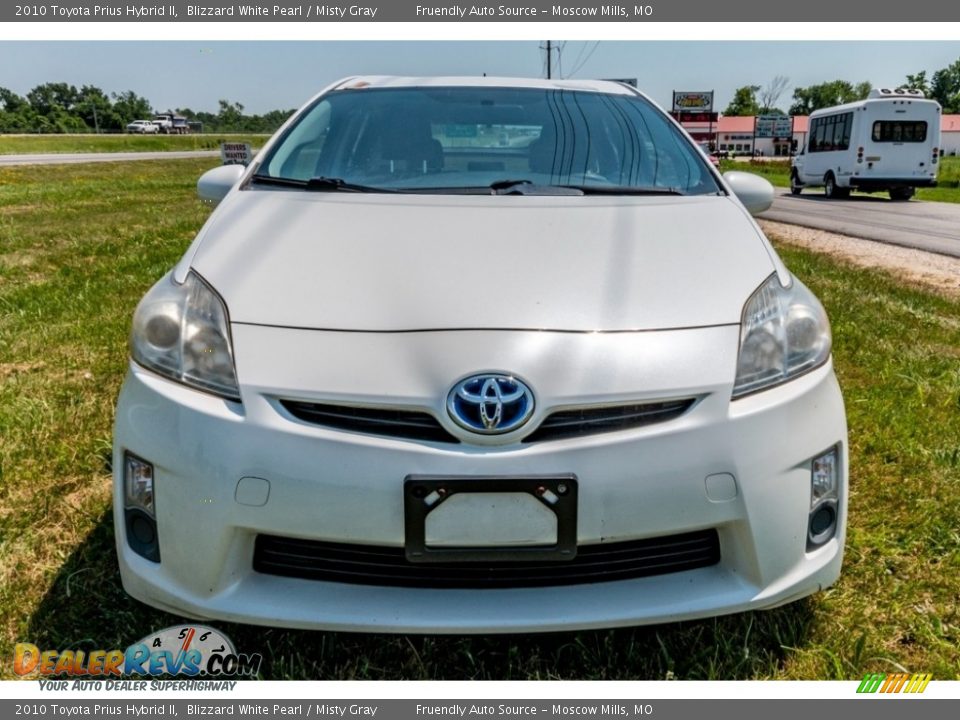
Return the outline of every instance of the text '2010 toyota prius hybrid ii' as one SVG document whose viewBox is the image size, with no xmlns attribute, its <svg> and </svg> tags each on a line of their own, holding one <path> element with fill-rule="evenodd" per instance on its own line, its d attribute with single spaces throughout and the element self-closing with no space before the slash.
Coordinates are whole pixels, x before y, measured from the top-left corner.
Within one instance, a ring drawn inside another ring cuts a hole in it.
<svg viewBox="0 0 960 720">
<path fill-rule="evenodd" d="M 842 397 L 833 371 L 829 322 L 819 301 L 783 264 L 750 215 L 771 205 L 773 189 L 765 180 L 742 172 L 720 176 L 681 128 L 640 92 L 619 83 L 471 78 L 364 78 L 346 79 L 326 89 L 294 115 L 248 166 L 216 167 L 199 180 L 200 197 L 220 203 L 178 265 L 146 294 L 133 315 L 130 368 L 117 407 L 114 448 L 116 538 L 124 588 L 137 599 L 181 615 L 278 626 L 365 631 L 452 633 L 542 631 L 646 624 L 773 607 L 818 591 L 838 579 L 843 552 L 847 496 L 847 433 Z"/>
</svg>

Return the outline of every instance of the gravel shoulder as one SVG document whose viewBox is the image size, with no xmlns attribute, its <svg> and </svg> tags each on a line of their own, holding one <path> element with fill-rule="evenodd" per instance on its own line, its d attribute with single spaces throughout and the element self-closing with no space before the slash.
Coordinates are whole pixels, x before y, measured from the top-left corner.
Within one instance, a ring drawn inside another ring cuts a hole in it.
<svg viewBox="0 0 960 720">
<path fill-rule="evenodd" d="M 774 241 L 827 254 L 858 266 L 884 270 L 910 283 L 955 299 L 960 299 L 960 259 L 937 254 L 829 232 L 772 221 L 760 219 L 759 224 L 767 235 Z"/>
</svg>

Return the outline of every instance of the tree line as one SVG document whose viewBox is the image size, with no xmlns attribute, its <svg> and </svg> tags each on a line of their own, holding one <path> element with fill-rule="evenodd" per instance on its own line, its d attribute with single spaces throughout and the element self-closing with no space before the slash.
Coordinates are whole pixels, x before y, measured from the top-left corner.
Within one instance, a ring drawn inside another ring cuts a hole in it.
<svg viewBox="0 0 960 720">
<path fill-rule="evenodd" d="M 791 104 L 786 112 L 777 105 L 790 79 L 783 76 L 777 76 L 766 85 L 748 85 L 737 89 L 723 114 L 735 116 L 748 116 L 766 114 L 808 115 L 816 110 L 866 98 L 872 88 L 869 82 L 852 83 L 845 80 L 835 80 L 805 87 L 799 87 L 794 90 Z M 936 100 L 942 107 L 945 114 L 960 113 L 960 58 L 947 67 L 936 71 L 929 79 L 926 71 L 908 75 L 898 89 L 920 90 L 926 97 Z"/>
<path fill-rule="evenodd" d="M 140 119 L 150 119 L 155 113 L 149 101 L 131 90 L 108 94 L 100 88 L 90 85 L 79 87 L 65 83 L 45 83 L 34 88 L 23 97 L 5 87 L 0 87 L 0 133 L 86 133 L 123 131 L 128 123 Z M 243 104 L 221 99 L 216 113 L 179 108 L 170 111 L 183 116 L 190 122 L 202 123 L 204 132 L 222 132 L 273 133 L 294 110 L 276 110 L 260 115 L 246 114 Z"/>
<path fill-rule="evenodd" d="M 44 83 L 22 96 L 4 87 L 0 87 L 0 133 L 75 133 L 123 131 L 129 122 L 139 119 L 148 119 L 155 114 L 150 101 L 131 90 L 109 94 L 94 85 L 75 86 L 64 83 Z M 785 76 L 777 76 L 765 85 L 748 85 L 737 89 L 723 114 L 737 116 L 768 114 L 808 115 L 815 110 L 865 98 L 872 88 L 869 82 L 852 83 L 845 80 L 836 80 L 795 89 L 788 110 L 781 109 L 780 100 L 789 82 Z M 273 133 L 294 110 L 274 110 L 261 115 L 246 114 L 243 104 L 221 99 L 216 113 L 179 108 L 172 111 L 192 122 L 201 123 L 205 132 L 226 132 Z M 919 90 L 941 104 L 944 113 L 960 113 L 960 58 L 947 67 L 936 71 L 928 78 L 926 70 L 908 75 L 899 88 Z"/>
</svg>

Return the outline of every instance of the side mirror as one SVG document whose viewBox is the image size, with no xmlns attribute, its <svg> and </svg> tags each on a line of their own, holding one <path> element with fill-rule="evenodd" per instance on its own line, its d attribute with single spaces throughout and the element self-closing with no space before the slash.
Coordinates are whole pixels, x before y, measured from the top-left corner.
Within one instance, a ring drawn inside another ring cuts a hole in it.
<svg viewBox="0 0 960 720">
<path fill-rule="evenodd" d="M 774 197 L 774 189 L 771 183 L 764 178 L 755 174 L 738 171 L 728 171 L 722 176 L 736 196 L 746 208 L 751 215 L 757 215 L 768 209 L 772 204 Z"/>
<path fill-rule="evenodd" d="M 221 166 L 208 171 L 201 176 L 197 184 L 197 192 L 200 200 L 217 205 L 242 176 L 246 169 L 243 165 L 236 164 Z"/>
</svg>

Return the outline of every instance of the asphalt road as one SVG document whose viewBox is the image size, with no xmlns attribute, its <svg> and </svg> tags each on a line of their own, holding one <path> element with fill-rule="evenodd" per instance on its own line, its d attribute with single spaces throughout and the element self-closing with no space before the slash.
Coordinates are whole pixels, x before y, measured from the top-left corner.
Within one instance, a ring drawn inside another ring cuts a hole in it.
<svg viewBox="0 0 960 720">
<path fill-rule="evenodd" d="M 220 150 L 205 150 L 201 151 L 176 151 L 142 152 L 90 153 L 62 153 L 38 154 L 0 155 L 0 166 L 67 164 L 98 162 L 111 162 L 136 160 L 179 159 L 203 157 L 219 157 Z"/>
<path fill-rule="evenodd" d="M 960 204 L 916 201 L 894 202 L 884 195 L 854 196 L 844 200 L 827 200 L 820 189 L 804 191 L 800 196 L 791 196 L 787 190 L 778 189 L 773 206 L 759 217 L 766 219 L 953 256 L 960 257 Z"/>
</svg>

